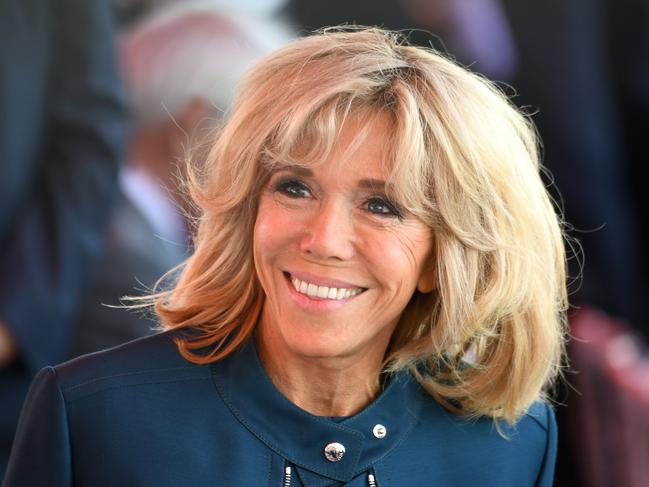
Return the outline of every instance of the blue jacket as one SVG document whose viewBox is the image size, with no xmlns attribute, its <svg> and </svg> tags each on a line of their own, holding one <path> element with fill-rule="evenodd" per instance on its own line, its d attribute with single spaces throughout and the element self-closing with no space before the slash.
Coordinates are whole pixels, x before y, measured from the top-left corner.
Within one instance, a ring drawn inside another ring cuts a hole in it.
<svg viewBox="0 0 649 487">
<path fill-rule="evenodd" d="M 496 486 L 500 487 L 551 486 L 556 449 L 556 427 L 552 410 L 546 404 L 536 403 L 514 428 L 501 427 L 509 439 L 500 435 L 491 419 L 467 421 L 444 410 L 405 372 L 395 375 L 381 395 L 361 413 L 349 418 L 314 417 L 292 404 L 274 387 L 259 360 L 252 340 L 224 361 L 208 365 L 194 365 L 181 358 L 169 334 L 159 334 L 41 371 L 34 381 L 23 411 L 3 487 L 48 486 L 257 486 L 294 487 L 359 486 Z M 327 446 L 341 458 L 333 462 L 324 454 Z"/>
</svg>

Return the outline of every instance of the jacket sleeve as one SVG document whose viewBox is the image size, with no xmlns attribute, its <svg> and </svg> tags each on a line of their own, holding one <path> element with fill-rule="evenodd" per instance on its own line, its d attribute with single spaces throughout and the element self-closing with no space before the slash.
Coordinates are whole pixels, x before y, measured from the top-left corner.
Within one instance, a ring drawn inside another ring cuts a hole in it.
<svg viewBox="0 0 649 487">
<path fill-rule="evenodd" d="M 538 479 L 536 483 L 536 487 L 553 487 L 554 474 L 557 452 L 557 427 L 556 420 L 553 408 L 548 405 L 545 406 L 547 413 L 547 429 L 548 433 L 545 453 Z"/>
<path fill-rule="evenodd" d="M 0 317 L 7 325 L 18 346 L 22 359 L 34 373 L 44 366 L 61 362 L 67 358 L 70 338 L 70 322 L 79 302 L 91 262 L 101 250 L 105 223 L 117 189 L 118 162 L 122 155 L 126 121 L 124 102 L 115 64 L 111 3 L 107 0 L 59 0 L 47 2 L 49 10 L 45 13 L 51 25 L 48 50 L 49 70 L 41 141 L 29 142 L 42 145 L 37 169 L 22 190 L 21 202 L 12 214 L 11 225 L 3 236 L 0 257 Z"/>
<path fill-rule="evenodd" d="M 38 373 L 34 380 L 23 408 L 4 481 L 2 487 L 44 486 L 57 487 L 72 486 L 71 452 L 66 405 L 58 383 L 55 370 L 51 368 L 45 368 Z"/>
</svg>

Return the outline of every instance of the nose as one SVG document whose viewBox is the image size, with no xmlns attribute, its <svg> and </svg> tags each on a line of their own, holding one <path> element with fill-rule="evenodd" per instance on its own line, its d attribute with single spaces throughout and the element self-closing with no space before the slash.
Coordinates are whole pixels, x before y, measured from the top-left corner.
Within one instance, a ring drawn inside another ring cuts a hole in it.
<svg viewBox="0 0 649 487">
<path fill-rule="evenodd" d="M 326 260 L 348 260 L 353 257 L 355 250 L 355 235 L 351 212 L 345 206 L 334 201 L 330 201 L 321 205 L 309 216 L 309 220 L 305 224 L 305 230 L 300 242 L 300 250 L 316 258 Z"/>
</svg>

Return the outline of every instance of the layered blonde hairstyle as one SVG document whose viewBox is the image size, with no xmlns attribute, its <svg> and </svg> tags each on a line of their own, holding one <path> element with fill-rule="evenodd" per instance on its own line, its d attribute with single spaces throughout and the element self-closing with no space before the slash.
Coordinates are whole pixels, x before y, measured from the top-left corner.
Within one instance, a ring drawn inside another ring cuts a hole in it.
<svg viewBox="0 0 649 487">
<path fill-rule="evenodd" d="M 225 358 L 253 334 L 265 298 L 253 264 L 252 235 L 260 192 L 271 173 L 283 164 L 314 164 L 325 159 L 334 146 L 344 120 L 350 116 L 388 115 L 391 123 L 389 191 L 401 205 L 432 228 L 436 274 L 435 291 L 423 295 L 416 291 L 403 314 L 385 357 L 386 372 L 408 368 L 425 389 L 444 406 L 461 414 L 502 418 L 513 424 L 559 373 L 563 354 L 564 312 L 566 307 L 565 262 L 561 225 L 541 179 L 537 140 L 532 123 L 514 108 L 496 86 L 431 50 L 407 45 L 400 35 L 375 28 L 348 30 L 330 30 L 297 40 L 261 61 L 242 80 L 229 119 L 213 139 L 200 164 L 192 162 L 190 193 L 201 212 L 195 238 L 195 252 L 182 267 L 174 288 L 157 296 L 156 309 L 164 328 L 185 330 L 176 341 L 183 356 L 194 363 L 208 363 Z"/>
</svg>

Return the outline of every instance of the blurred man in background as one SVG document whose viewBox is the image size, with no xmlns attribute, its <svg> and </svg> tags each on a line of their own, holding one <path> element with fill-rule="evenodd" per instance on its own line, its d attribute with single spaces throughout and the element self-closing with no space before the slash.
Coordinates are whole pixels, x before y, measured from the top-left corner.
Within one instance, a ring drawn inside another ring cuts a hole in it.
<svg viewBox="0 0 649 487">
<path fill-rule="evenodd" d="M 7 0 L 0 3 L 0 250 L 0 479 L 4 471 L 20 408 L 33 374 L 42 367 L 60 362 L 69 357 L 72 322 L 92 263 L 101 250 L 105 222 L 117 190 L 118 161 L 122 158 L 122 140 L 126 130 L 123 100 L 114 61 L 112 10 L 108 0 Z"/>
<path fill-rule="evenodd" d="M 197 141 L 208 136 L 229 107 L 235 83 L 252 63 L 289 40 L 291 34 L 282 24 L 262 12 L 223 7 L 223 2 L 196 0 L 165 4 L 124 32 L 120 44 L 120 63 L 134 121 L 126 163 L 120 173 L 120 188 L 117 205 L 111 217 L 106 237 L 106 248 L 95 270 L 76 321 L 74 354 L 78 355 L 118 344 L 151 332 L 157 324 L 140 313 L 106 305 L 118 305 L 121 297 L 148 291 L 162 275 L 184 259 L 191 246 L 187 217 L 191 211 L 178 184 L 187 149 Z"/>
</svg>

